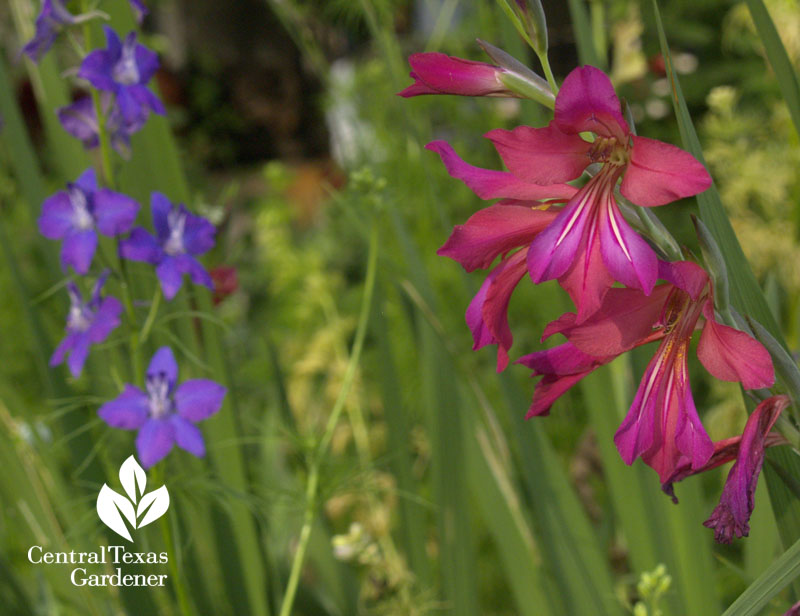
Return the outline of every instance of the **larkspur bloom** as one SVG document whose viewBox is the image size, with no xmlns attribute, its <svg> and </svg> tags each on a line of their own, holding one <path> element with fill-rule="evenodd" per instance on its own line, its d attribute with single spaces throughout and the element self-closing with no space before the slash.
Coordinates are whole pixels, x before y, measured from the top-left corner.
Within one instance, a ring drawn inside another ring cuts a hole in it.
<svg viewBox="0 0 800 616">
<path fill-rule="evenodd" d="M 130 230 L 140 205 L 132 198 L 105 188 L 99 188 L 94 170 L 90 168 L 73 183 L 68 184 L 66 191 L 60 191 L 43 202 L 41 215 L 38 220 L 39 231 L 48 239 L 62 239 L 61 262 L 64 269 L 71 265 L 78 274 L 87 274 L 98 244 L 97 231 L 108 236 L 117 236 Z"/>
<path fill-rule="evenodd" d="M 89 97 L 84 97 L 71 104 L 58 109 L 57 114 L 62 127 L 71 135 L 80 140 L 86 149 L 91 149 L 99 146 L 99 124 L 93 100 Z M 145 122 L 138 120 L 132 123 L 124 122 L 119 109 L 114 103 L 110 94 L 104 92 L 102 98 L 103 111 L 105 115 L 106 128 L 109 133 L 112 147 L 123 157 L 128 158 L 130 154 L 130 136 L 142 128 Z"/>
<path fill-rule="evenodd" d="M 144 467 L 149 468 L 165 457 L 171 450 L 174 444 L 198 457 L 205 456 L 205 445 L 201 432 L 195 424 L 215 414 L 221 407 L 226 391 L 225 387 L 211 380 L 201 379 L 188 380 L 177 386 L 178 366 L 170 347 L 162 347 L 153 356 L 146 373 L 146 392 L 128 383 L 118 398 L 103 404 L 97 415 L 112 427 L 138 431 L 136 442 L 138 457 Z"/>
<path fill-rule="evenodd" d="M 500 77 L 507 70 L 491 64 L 463 59 L 436 52 L 412 54 L 408 60 L 412 69 L 410 76 L 416 81 L 398 94 L 406 98 L 420 95 L 435 94 L 451 94 L 467 96 L 484 96 L 511 97 L 516 95 L 503 84 Z"/>
<path fill-rule="evenodd" d="M 740 382 L 745 389 L 768 387 L 774 383 L 774 371 L 770 355 L 763 346 L 747 334 L 717 322 L 714 314 L 713 292 L 708 274 L 696 264 L 690 262 L 660 263 L 659 276 L 668 282 L 656 286 L 649 297 L 637 289 L 614 288 L 608 291 L 597 311 L 581 323 L 574 312 L 565 314 L 545 329 L 544 338 L 559 332 L 569 340 L 566 344 L 523 357 L 518 361 L 544 377 L 536 387 L 528 417 L 545 414 L 555 399 L 591 371 L 633 348 L 658 339 L 661 343 L 646 370 L 629 411 L 615 436 L 615 443 L 624 461 L 629 465 L 638 457 L 657 471 L 662 482 L 667 481 L 677 467 L 687 461 L 693 469 L 703 468 L 713 454 L 714 447 L 699 418 L 691 394 L 687 361 L 691 337 L 703 317 L 702 332 L 697 349 L 698 358 L 711 375 L 721 380 Z"/>
<path fill-rule="evenodd" d="M 716 541 L 729 544 L 735 536 L 740 538 L 749 535 L 749 520 L 755 505 L 755 491 L 767 447 L 788 444 L 782 435 L 771 431 L 780 414 L 791 402 L 787 395 L 777 395 L 762 401 L 748 418 L 742 435 L 714 443 L 714 452 L 702 469 L 693 469 L 689 460 L 683 460 L 661 487 L 677 503 L 672 484 L 689 476 L 715 468 L 732 460 L 736 461 L 730 470 L 718 505 L 704 525 L 714 530 Z"/>
<path fill-rule="evenodd" d="M 146 262 L 156 266 L 156 273 L 166 300 L 172 299 L 181 288 L 184 274 L 188 274 L 194 283 L 203 285 L 213 290 L 213 281 L 208 273 L 195 257 L 207 252 L 214 246 L 216 229 L 209 221 L 202 217 L 190 213 L 183 204 L 172 204 L 166 196 L 158 192 L 154 192 L 151 197 L 152 218 L 156 233 L 155 237 L 143 228 L 139 227 L 133 229 L 129 238 L 121 242 L 119 250 L 121 257 L 136 261 Z"/>
<path fill-rule="evenodd" d="M 159 65 L 157 54 L 136 42 L 136 33 L 131 31 L 122 42 L 112 28 L 104 26 L 107 43 L 107 48 L 93 51 L 85 57 L 78 71 L 78 77 L 85 79 L 99 90 L 111 92 L 116 96 L 116 104 L 126 125 L 135 125 L 145 121 L 150 111 L 164 115 L 165 111 L 162 103 L 146 86 L 157 70 Z"/>
<path fill-rule="evenodd" d="M 67 317 L 66 336 L 55 350 L 50 360 L 50 366 L 60 365 L 68 354 L 67 364 L 73 377 L 77 378 L 81 373 L 91 345 L 103 342 L 114 329 L 120 324 L 121 304 L 115 297 L 107 296 L 101 299 L 100 293 L 108 275 L 105 271 L 96 282 L 88 302 L 84 302 L 79 290 L 73 281 L 67 282 L 67 289 L 70 299 L 70 309 Z"/>
<path fill-rule="evenodd" d="M 41 59 L 52 46 L 61 30 L 65 27 L 79 23 L 80 18 L 69 12 L 64 5 L 63 0 L 43 0 L 42 8 L 36 20 L 34 37 L 24 46 L 22 51 L 34 61 L 38 63 Z"/>
<path fill-rule="evenodd" d="M 613 192 L 621 179 L 620 192 L 634 203 L 646 207 L 658 206 L 702 192 L 710 186 L 711 180 L 703 166 L 690 154 L 672 145 L 632 134 L 621 112 L 620 103 L 607 76 L 595 67 L 585 66 L 572 70 L 556 97 L 554 120 L 544 128 L 518 127 L 513 130 L 494 129 L 487 134 L 511 174 L 496 173 L 495 180 L 517 185 L 539 186 L 544 194 L 548 186 L 564 187 L 564 182 L 576 179 L 592 164 L 600 164 L 600 169 L 583 187 L 573 193 L 552 223 L 531 241 L 527 254 L 527 269 L 534 283 L 556 278 L 575 302 L 579 321 L 593 313 L 615 280 L 650 294 L 657 279 L 657 257 L 648 244 L 632 230 L 621 214 Z M 474 178 L 469 174 L 456 175 L 451 171 L 467 164 L 459 160 L 457 165 L 445 161 L 451 174 L 468 184 L 484 188 L 483 170 Z M 591 142 L 585 141 L 579 133 L 594 133 L 597 137 Z"/>
</svg>

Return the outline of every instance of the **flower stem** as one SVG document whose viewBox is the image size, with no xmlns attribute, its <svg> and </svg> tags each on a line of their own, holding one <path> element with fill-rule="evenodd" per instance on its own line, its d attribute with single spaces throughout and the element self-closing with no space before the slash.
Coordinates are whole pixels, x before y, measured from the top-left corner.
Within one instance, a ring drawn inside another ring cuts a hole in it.
<svg viewBox="0 0 800 616">
<path fill-rule="evenodd" d="M 368 260 L 365 285 L 356 333 L 349 361 L 343 379 L 342 385 L 328 420 L 323 434 L 314 450 L 310 454 L 308 482 L 306 486 L 304 519 L 300 534 L 279 616 L 291 616 L 292 609 L 316 513 L 320 467 L 331 441 L 338 420 L 343 410 L 355 377 L 366 333 L 374 291 L 377 265 L 378 239 L 377 223 L 373 221 L 370 235 Z"/>
<path fill-rule="evenodd" d="M 151 302 L 150 309 L 146 318 L 139 337 L 139 345 L 144 344 L 148 337 L 159 310 L 161 297 L 161 290 L 160 285 L 156 285 L 156 289 L 153 298 Z"/>
<path fill-rule="evenodd" d="M 159 519 L 159 523 L 161 528 L 163 540 L 167 551 L 169 565 L 173 583 L 182 616 L 190 616 L 195 613 L 190 604 L 187 592 L 183 584 L 175 554 L 174 543 L 172 533 L 171 520 L 169 514 L 164 514 Z M 163 483 L 162 463 L 153 468 L 152 478 L 157 485 Z"/>
<path fill-rule="evenodd" d="M 558 95 L 559 88 L 556 81 L 550 65 L 548 55 L 546 51 L 541 54 L 537 54 L 538 56 L 544 72 L 548 83 L 554 95 Z"/>
</svg>

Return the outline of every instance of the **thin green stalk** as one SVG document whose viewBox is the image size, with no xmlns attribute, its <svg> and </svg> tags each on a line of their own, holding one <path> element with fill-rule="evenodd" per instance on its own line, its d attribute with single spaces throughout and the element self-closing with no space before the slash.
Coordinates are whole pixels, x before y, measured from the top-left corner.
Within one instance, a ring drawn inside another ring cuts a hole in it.
<svg viewBox="0 0 800 616">
<path fill-rule="evenodd" d="M 558 95 L 559 89 L 550 65 L 548 56 L 547 51 L 543 53 L 538 55 L 541 64 L 544 72 L 548 83 L 554 95 Z"/>
<path fill-rule="evenodd" d="M 160 285 L 156 285 L 156 289 L 153 298 L 151 302 L 150 309 L 143 325 L 140 335 L 139 344 L 143 345 L 148 337 L 160 308 L 161 292 Z"/>
<path fill-rule="evenodd" d="M 167 552 L 169 566 L 181 613 L 185 616 L 190 616 L 195 613 L 190 604 L 187 592 L 184 586 L 178 565 L 175 555 L 174 543 L 170 519 L 169 515 L 162 515 L 159 521 L 163 539 Z M 164 463 L 162 463 L 153 468 L 152 474 L 152 478 L 155 484 L 158 485 L 163 483 L 163 475 L 162 471 Z"/>
<path fill-rule="evenodd" d="M 375 285 L 378 244 L 377 223 L 373 221 L 370 235 L 368 261 L 365 285 L 356 333 L 349 362 L 344 375 L 342 385 L 323 434 L 317 446 L 310 456 L 310 466 L 308 482 L 306 488 L 306 503 L 303 524 L 279 616 L 290 616 L 315 517 L 317 503 L 320 465 L 326 454 L 336 426 L 350 392 L 356 373 L 367 329 Z"/>
</svg>

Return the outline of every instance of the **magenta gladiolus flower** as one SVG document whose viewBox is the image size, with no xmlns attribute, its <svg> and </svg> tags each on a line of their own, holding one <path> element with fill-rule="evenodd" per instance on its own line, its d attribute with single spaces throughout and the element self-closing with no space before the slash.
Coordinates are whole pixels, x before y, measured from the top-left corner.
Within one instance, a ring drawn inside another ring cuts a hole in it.
<svg viewBox="0 0 800 616">
<path fill-rule="evenodd" d="M 202 379 L 188 380 L 177 386 L 178 366 L 170 347 L 162 347 L 153 356 L 146 374 L 146 393 L 134 385 L 128 385 L 117 398 L 104 404 L 98 411 L 98 416 L 112 427 L 139 431 L 136 441 L 138 456 L 144 467 L 148 468 L 164 458 L 170 451 L 174 444 L 198 457 L 205 456 L 205 446 L 201 432 L 195 424 L 218 412 L 227 391 L 225 387 L 213 381 Z"/>
<path fill-rule="evenodd" d="M 534 374 L 546 377 L 537 386 L 529 416 L 544 414 L 556 397 L 598 366 L 637 346 L 656 340 L 661 342 L 643 377 L 627 416 L 615 435 L 615 442 L 624 461 L 630 465 L 638 456 L 658 472 L 662 482 L 666 482 L 678 466 L 687 459 L 694 470 L 703 467 L 713 455 L 714 447 L 699 419 L 690 390 L 687 361 L 691 338 L 702 316 L 704 320 L 697 350 L 698 358 L 712 375 L 722 380 L 741 382 L 745 389 L 768 387 L 774 383 L 774 371 L 770 355 L 761 344 L 745 333 L 719 323 L 715 320 L 710 279 L 703 269 L 690 262 L 660 263 L 660 277 L 669 282 L 656 286 L 650 297 L 635 289 L 610 289 L 597 311 L 581 323 L 575 313 L 567 313 L 546 328 L 544 337 L 560 332 L 569 340 L 568 344 L 522 357 L 519 362 L 534 369 Z"/>
<path fill-rule="evenodd" d="M 408 58 L 412 69 L 410 76 L 416 81 L 397 95 L 407 98 L 427 94 L 447 94 L 469 96 L 481 96 L 512 97 L 516 95 L 503 84 L 499 77 L 506 69 L 486 63 L 467 60 L 435 52 L 413 54 Z"/>
<path fill-rule="evenodd" d="M 730 543 L 734 535 L 739 538 L 749 535 L 749 520 L 754 507 L 754 495 L 766 448 L 787 443 L 783 435 L 770 432 L 780 414 L 790 403 L 789 396 L 777 395 L 761 402 L 749 417 L 742 435 L 714 443 L 714 452 L 703 468 L 693 469 L 689 461 L 684 460 L 661 487 L 677 503 L 672 484 L 689 476 L 712 469 L 732 460 L 736 460 L 729 473 L 718 505 L 704 525 L 715 530 L 715 540 L 724 543 Z"/>
</svg>

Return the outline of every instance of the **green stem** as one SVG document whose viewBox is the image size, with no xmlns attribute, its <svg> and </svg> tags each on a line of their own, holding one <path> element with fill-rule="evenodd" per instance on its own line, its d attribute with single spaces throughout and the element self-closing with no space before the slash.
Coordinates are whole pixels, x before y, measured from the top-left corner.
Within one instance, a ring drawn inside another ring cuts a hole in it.
<svg viewBox="0 0 800 616">
<path fill-rule="evenodd" d="M 159 310 L 161 297 L 161 292 L 160 285 L 156 285 L 156 289 L 151 303 L 149 311 L 141 331 L 139 343 L 140 345 L 144 344 L 148 337 Z"/>
<path fill-rule="evenodd" d="M 538 55 L 541 64 L 547 81 L 554 95 L 558 95 L 559 88 L 556 81 L 550 65 L 548 56 L 547 51 L 543 53 Z"/>
<path fill-rule="evenodd" d="M 176 558 L 171 523 L 171 519 L 169 515 L 162 515 L 159 521 L 161 528 L 163 540 L 167 551 L 169 566 L 181 613 L 184 616 L 192 616 L 194 612 L 189 601 L 187 592 L 184 586 Z M 162 463 L 153 468 L 152 479 L 157 485 L 163 483 Z"/>
<path fill-rule="evenodd" d="M 374 292 L 377 264 L 378 242 L 377 223 L 373 221 L 370 235 L 368 261 L 365 285 L 356 333 L 349 361 L 343 378 L 342 385 L 323 434 L 317 446 L 310 456 L 308 481 L 305 494 L 306 502 L 303 524 L 298 541 L 298 546 L 293 561 L 279 616 L 290 616 L 316 513 L 320 465 L 326 454 L 336 426 L 350 392 L 356 373 L 366 333 Z"/>
</svg>

